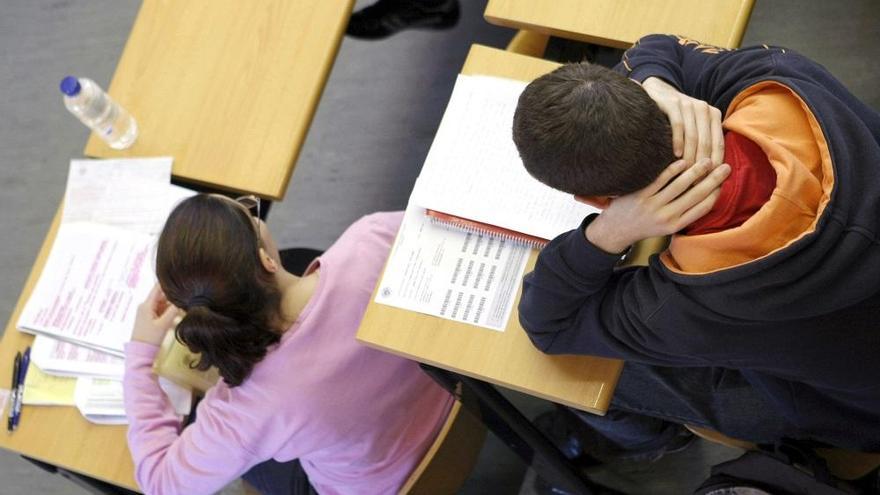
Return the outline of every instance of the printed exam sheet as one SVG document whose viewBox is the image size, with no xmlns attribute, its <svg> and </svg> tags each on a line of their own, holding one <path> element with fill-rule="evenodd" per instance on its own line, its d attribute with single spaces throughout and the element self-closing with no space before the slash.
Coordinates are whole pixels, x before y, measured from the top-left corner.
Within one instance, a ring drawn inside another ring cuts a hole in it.
<svg viewBox="0 0 880 495">
<path fill-rule="evenodd" d="M 424 213 L 423 209 L 410 204 L 388 261 L 375 302 L 500 331 L 506 327 L 523 274 L 530 250 L 526 245 L 492 236 L 468 233 L 434 223 Z"/>
<path fill-rule="evenodd" d="M 122 357 L 124 343 L 130 339 L 137 305 L 145 299 L 155 282 L 151 261 L 153 250 L 153 237 L 100 224 L 74 223 L 61 226 L 42 273 L 18 321 L 18 327 L 24 331 L 49 335 L 116 355 Z"/>
</svg>

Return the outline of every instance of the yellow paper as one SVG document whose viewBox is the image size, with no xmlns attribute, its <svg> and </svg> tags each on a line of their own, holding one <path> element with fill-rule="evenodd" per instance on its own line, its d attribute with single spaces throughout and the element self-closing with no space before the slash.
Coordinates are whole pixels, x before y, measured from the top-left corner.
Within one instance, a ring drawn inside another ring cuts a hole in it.
<svg viewBox="0 0 880 495">
<path fill-rule="evenodd" d="M 219 373 L 214 367 L 206 371 L 198 371 L 191 366 L 198 361 L 199 355 L 193 353 L 186 347 L 177 341 L 174 337 L 173 331 L 169 331 L 166 335 L 154 362 L 153 369 L 156 374 L 188 389 L 204 393 L 219 381 Z"/>
<path fill-rule="evenodd" d="M 46 374 L 36 366 L 31 364 L 28 368 L 25 380 L 24 394 L 22 400 L 23 404 L 30 405 L 58 405 L 71 406 L 75 404 L 74 399 L 74 391 L 76 384 L 76 378 L 55 376 Z"/>
</svg>

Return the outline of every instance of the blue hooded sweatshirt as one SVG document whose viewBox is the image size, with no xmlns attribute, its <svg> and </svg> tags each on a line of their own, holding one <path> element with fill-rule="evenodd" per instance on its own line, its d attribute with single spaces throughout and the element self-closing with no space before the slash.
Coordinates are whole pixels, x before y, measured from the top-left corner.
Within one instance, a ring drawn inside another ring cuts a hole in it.
<svg viewBox="0 0 880 495">
<path fill-rule="evenodd" d="M 704 100 L 726 113 L 741 95 L 763 86 L 782 88 L 799 101 L 816 130 L 816 141 L 825 154 L 826 194 L 810 228 L 784 245 L 746 262 L 697 273 L 676 268 L 667 255 L 652 257 L 648 267 L 617 268 L 621 257 L 603 252 L 585 239 L 584 230 L 593 217 L 588 217 L 579 228 L 556 238 L 541 252 L 534 271 L 526 276 L 519 309 L 521 322 L 535 345 L 546 353 L 598 355 L 663 367 L 716 367 L 740 373 L 788 420 L 799 436 L 846 448 L 880 452 L 880 191 L 880 114 L 859 101 L 823 67 L 788 49 L 760 46 L 729 51 L 676 36 L 650 35 L 636 42 L 615 70 L 639 82 L 653 76 L 664 79 L 685 94 Z M 786 118 L 768 111 L 766 119 Z"/>
</svg>

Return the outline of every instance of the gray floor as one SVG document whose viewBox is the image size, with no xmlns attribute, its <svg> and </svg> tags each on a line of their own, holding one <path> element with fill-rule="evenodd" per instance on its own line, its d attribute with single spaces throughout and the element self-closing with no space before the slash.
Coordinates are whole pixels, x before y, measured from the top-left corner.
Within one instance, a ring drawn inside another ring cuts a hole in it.
<svg viewBox="0 0 880 495">
<path fill-rule="evenodd" d="M 459 68 L 471 42 L 503 47 L 512 32 L 487 25 L 481 17 L 485 0 L 463 0 L 463 20 L 454 30 L 441 32 L 409 32 L 381 42 L 344 41 L 284 202 L 275 205 L 269 223 L 282 245 L 326 248 L 354 219 L 368 212 L 402 208 L 428 149 Z M 5 232 L 0 262 L 0 321 L 7 321 L 63 192 L 69 158 L 80 156 L 88 131 L 64 110 L 56 88 L 59 79 L 69 73 L 87 76 L 107 86 L 140 3 L 134 0 L 0 0 L 0 150 L 0 231 Z M 763 43 L 790 46 L 824 64 L 866 102 L 880 109 L 880 28 L 880 2 L 873 0 L 822 1 L 818 0 L 758 0 L 743 44 Z M 686 451 L 649 466 L 614 466 L 596 475 L 630 493 L 687 493 L 717 460 L 737 452 L 700 443 Z M 463 493 L 518 493 L 527 469 L 505 447 L 490 437 L 479 464 Z M 47 475 L 7 452 L 0 452 L 0 494 L 74 494 L 83 492 L 65 480 Z M 532 415 L 546 408 L 546 403 L 511 393 L 513 399 Z"/>
</svg>

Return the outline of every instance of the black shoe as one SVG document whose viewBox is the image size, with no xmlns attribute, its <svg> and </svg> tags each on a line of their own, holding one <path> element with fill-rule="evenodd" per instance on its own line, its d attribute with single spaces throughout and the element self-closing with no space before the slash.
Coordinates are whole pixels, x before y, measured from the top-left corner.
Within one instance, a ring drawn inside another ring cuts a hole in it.
<svg viewBox="0 0 880 495">
<path fill-rule="evenodd" d="M 648 462 L 655 462 L 667 454 L 684 450 L 694 441 L 695 435 L 682 425 L 668 423 L 667 430 L 664 435 L 667 439 L 661 445 L 645 450 L 637 450 L 623 449 L 593 429 L 569 410 L 564 408 L 559 408 L 542 414 L 534 421 L 535 425 L 563 454 L 579 468 L 583 469 L 605 462 L 621 461 Z"/>
<path fill-rule="evenodd" d="M 573 466 L 582 470 L 598 465 L 602 462 L 587 454 L 582 438 L 573 429 L 571 419 L 565 412 L 557 409 L 543 413 L 534 420 L 535 425 L 554 445 Z"/>
<path fill-rule="evenodd" d="M 384 38 L 402 30 L 414 28 L 443 29 L 450 28 L 456 24 L 459 18 L 460 12 L 458 0 L 378 0 L 377 2 L 352 14 L 346 32 L 350 36 L 363 39 L 377 39 Z"/>
<path fill-rule="evenodd" d="M 572 465 L 576 469 L 582 473 L 593 467 L 599 466 L 601 462 L 585 452 L 585 446 L 582 439 L 574 430 L 573 426 L 577 426 L 569 412 L 560 409 L 556 409 L 540 414 L 534 421 L 535 427 L 542 432 Z M 532 491 L 538 495 L 572 495 L 567 491 L 555 486 L 537 474 L 533 480 Z"/>
<path fill-rule="evenodd" d="M 657 461 L 667 454 L 683 451 L 695 441 L 696 437 L 690 430 L 680 425 L 676 425 L 676 431 L 674 435 L 668 442 L 658 449 L 648 452 L 629 454 L 624 453 L 618 457 L 622 460 L 637 462 L 645 462 L 652 463 Z"/>
</svg>

